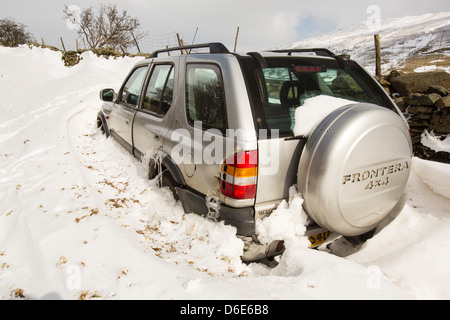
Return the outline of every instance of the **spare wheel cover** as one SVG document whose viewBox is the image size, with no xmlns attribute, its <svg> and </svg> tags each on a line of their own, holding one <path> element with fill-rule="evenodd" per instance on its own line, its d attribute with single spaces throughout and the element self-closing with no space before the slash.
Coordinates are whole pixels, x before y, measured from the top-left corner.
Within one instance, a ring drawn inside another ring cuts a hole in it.
<svg viewBox="0 0 450 320">
<path fill-rule="evenodd" d="M 403 195 L 411 168 L 412 148 L 410 135 L 407 126 L 399 116 L 389 109 L 370 104 L 353 104 L 338 109 L 327 116 L 316 128 L 306 144 L 300 160 L 298 172 L 298 188 L 304 198 L 304 209 L 315 222 L 327 229 L 342 235 L 351 236 L 359 235 L 371 230 L 392 211 Z"/>
</svg>

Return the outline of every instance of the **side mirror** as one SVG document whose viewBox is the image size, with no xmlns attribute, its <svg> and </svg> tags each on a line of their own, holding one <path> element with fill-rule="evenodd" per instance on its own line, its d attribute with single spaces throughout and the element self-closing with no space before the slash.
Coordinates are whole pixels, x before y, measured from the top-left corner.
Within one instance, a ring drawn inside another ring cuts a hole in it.
<svg viewBox="0 0 450 320">
<path fill-rule="evenodd" d="M 101 100 L 106 102 L 110 102 L 114 101 L 117 95 L 113 89 L 111 89 L 107 88 L 109 89 L 104 89 L 100 91 L 100 98 Z"/>
</svg>

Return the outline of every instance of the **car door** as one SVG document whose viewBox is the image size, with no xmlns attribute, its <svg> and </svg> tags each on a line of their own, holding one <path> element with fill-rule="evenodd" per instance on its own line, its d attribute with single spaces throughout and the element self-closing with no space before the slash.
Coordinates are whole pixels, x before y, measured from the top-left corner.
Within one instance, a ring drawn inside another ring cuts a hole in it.
<svg viewBox="0 0 450 320">
<path fill-rule="evenodd" d="M 225 146 L 227 123 L 227 117 L 225 101 L 225 93 L 221 68 L 217 64 L 196 62 L 186 64 L 185 92 L 185 117 L 187 121 L 187 125 L 184 130 L 179 132 L 180 139 L 174 139 L 178 146 L 174 146 L 175 150 L 179 150 L 181 145 L 184 150 L 190 150 L 189 154 L 183 154 L 182 166 L 187 184 L 194 189 L 205 195 L 212 191 L 218 190 L 219 173 L 223 159 L 226 155 L 224 150 Z M 184 132 L 190 139 L 182 137 Z M 187 141 L 188 145 L 184 145 Z"/>
<path fill-rule="evenodd" d="M 141 91 L 148 69 L 148 65 L 140 65 L 131 71 L 127 79 L 119 92 L 118 97 L 112 109 L 110 117 L 110 127 L 111 135 L 129 151 L 132 153 L 133 149 L 132 128 L 135 115 L 137 111 Z"/>
<path fill-rule="evenodd" d="M 134 153 L 137 158 L 141 158 L 144 154 L 150 156 L 162 147 L 164 138 L 169 128 L 171 120 L 171 115 L 169 111 L 173 101 L 175 81 L 175 63 L 171 62 L 162 62 L 152 65 L 150 75 L 145 83 L 141 101 L 134 120 L 133 134 L 134 148 Z"/>
</svg>

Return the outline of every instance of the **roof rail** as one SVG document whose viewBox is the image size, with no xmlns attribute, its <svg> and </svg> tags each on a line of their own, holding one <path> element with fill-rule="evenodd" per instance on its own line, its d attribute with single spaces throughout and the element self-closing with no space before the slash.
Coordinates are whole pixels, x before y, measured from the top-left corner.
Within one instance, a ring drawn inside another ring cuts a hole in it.
<svg viewBox="0 0 450 320">
<path fill-rule="evenodd" d="M 347 69 L 349 68 L 349 65 L 347 61 L 343 56 L 337 55 L 325 48 L 314 48 L 310 49 L 288 49 L 274 50 L 270 50 L 270 52 L 283 53 L 288 53 L 289 56 L 293 53 L 302 53 L 313 52 L 318 56 L 322 56 L 334 58 L 336 60 L 337 60 L 340 65 Z"/>
<path fill-rule="evenodd" d="M 288 49 L 274 50 L 270 50 L 270 52 L 283 53 L 288 53 L 288 55 L 291 55 L 293 53 L 301 53 L 314 52 L 316 55 L 321 56 L 335 57 L 336 55 L 332 52 L 329 50 L 325 48 L 313 48 L 311 49 Z"/>
<path fill-rule="evenodd" d="M 158 57 L 158 54 L 161 53 L 182 50 L 192 49 L 205 48 L 209 48 L 211 54 L 212 53 L 230 53 L 228 49 L 221 43 L 215 42 L 211 43 L 207 43 L 190 45 L 175 47 L 157 50 L 152 53 L 149 57 L 149 58 L 153 58 Z"/>
</svg>

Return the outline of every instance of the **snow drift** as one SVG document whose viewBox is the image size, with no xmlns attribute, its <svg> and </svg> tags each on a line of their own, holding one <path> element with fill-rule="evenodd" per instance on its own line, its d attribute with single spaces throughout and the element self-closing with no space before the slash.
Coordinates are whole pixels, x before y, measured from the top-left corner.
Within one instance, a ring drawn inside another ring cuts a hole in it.
<svg viewBox="0 0 450 320">
<path fill-rule="evenodd" d="M 406 206 L 397 217 L 389 217 L 382 229 L 362 247 L 354 247 L 342 238 L 331 245 L 332 254 L 324 250 L 308 250 L 304 230 L 305 216 L 301 209 L 302 200 L 292 187 L 290 196 L 270 218 L 259 223 L 266 240 L 283 235 L 287 249 L 277 264 L 270 267 L 261 263 L 243 264 L 240 259 L 243 248 L 234 228 L 190 214 L 184 214 L 181 205 L 173 200 L 168 193 L 146 178 L 146 169 L 112 139 L 106 139 L 96 127 L 95 118 L 100 104 L 98 90 L 108 87 L 118 88 L 137 58 L 105 59 L 86 52 L 80 64 L 72 68 L 63 67 L 60 53 L 27 46 L 13 49 L 0 47 L 0 239 L 0 299 L 19 299 L 450 299 L 450 251 L 448 239 L 450 228 L 449 166 L 415 158 L 406 196 Z"/>
</svg>

